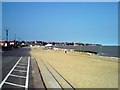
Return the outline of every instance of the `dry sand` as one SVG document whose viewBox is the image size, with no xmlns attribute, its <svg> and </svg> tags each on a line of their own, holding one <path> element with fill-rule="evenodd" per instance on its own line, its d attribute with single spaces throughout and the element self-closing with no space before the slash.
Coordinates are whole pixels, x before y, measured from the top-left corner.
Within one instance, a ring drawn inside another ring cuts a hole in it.
<svg viewBox="0 0 120 90">
<path fill-rule="evenodd" d="M 31 55 L 36 58 L 39 66 L 39 60 L 41 59 L 47 62 L 59 72 L 73 87 L 78 88 L 118 88 L 118 64 L 117 59 L 113 58 L 106 58 L 95 56 L 91 56 L 84 54 L 86 53 L 70 52 L 65 53 L 62 51 L 46 50 L 42 50 L 42 48 L 38 47 L 32 47 Z"/>
</svg>

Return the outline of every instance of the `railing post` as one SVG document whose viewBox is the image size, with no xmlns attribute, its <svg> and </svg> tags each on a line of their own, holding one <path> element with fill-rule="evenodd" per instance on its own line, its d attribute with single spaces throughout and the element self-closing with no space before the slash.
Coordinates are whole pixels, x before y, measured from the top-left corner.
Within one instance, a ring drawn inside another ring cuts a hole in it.
<svg viewBox="0 0 120 90">
<path fill-rule="evenodd" d="M 82 51 L 82 45 L 80 45 L 80 51 Z"/>
<path fill-rule="evenodd" d="M 100 55 L 102 55 L 102 49 L 103 49 L 101 44 L 100 47 Z"/>
</svg>

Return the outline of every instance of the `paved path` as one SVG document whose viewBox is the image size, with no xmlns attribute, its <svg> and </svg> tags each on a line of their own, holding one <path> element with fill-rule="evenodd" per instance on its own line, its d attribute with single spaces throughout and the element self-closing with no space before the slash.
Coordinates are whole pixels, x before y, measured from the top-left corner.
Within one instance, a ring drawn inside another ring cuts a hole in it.
<svg viewBox="0 0 120 90">
<path fill-rule="evenodd" d="M 40 70 L 43 80 L 45 84 L 46 88 L 55 88 L 53 89 L 58 88 L 56 89 L 60 88 L 58 89 L 62 90 L 66 88 L 69 88 L 70 90 L 74 90 L 74 86 L 73 88 L 71 84 L 70 86 L 70 83 L 61 76 L 49 63 L 43 60 L 39 60 L 39 64 L 38 62 Z"/>
<path fill-rule="evenodd" d="M 34 90 L 36 88 L 40 88 L 44 90 L 45 90 L 44 80 L 43 82 L 42 77 L 39 71 L 39 69 L 36 62 L 34 58 L 31 58 L 30 52 L 31 50 L 31 48 L 27 47 L 23 47 L 25 48 L 20 48 L 9 51 L 7 51 L 0 53 L 0 56 L 2 56 L 0 60 L 0 88 L 9 88 L 17 90 L 15 89 L 17 88 L 17 89 L 18 90 L 18 88 L 22 89 L 25 90 L 25 88 L 28 88 Z"/>
<path fill-rule="evenodd" d="M 0 86 L 0 88 L 17 88 L 15 87 L 20 88 L 24 88 L 22 89 L 27 88 L 28 88 L 29 73 L 30 59 L 30 57 L 20 57 L 16 64 L 15 64 L 9 72 L 5 77 L 1 83 Z"/>
<path fill-rule="evenodd" d="M 28 47 L 24 48 L 20 48 L 9 51 L 2 52 L 2 58 L 0 60 L 1 65 L 2 63 L 2 67 L 0 67 L 0 69 L 2 72 L 0 72 L 1 73 L 2 73 L 2 77 L 0 83 L 0 88 L 10 88 L 19 87 L 23 85 L 23 88 L 25 85 L 25 87 L 29 86 L 26 84 L 28 83 L 29 71 L 28 73 L 29 69 L 29 64 L 28 64 L 30 60 L 30 53 L 29 55 L 30 48 Z"/>
</svg>

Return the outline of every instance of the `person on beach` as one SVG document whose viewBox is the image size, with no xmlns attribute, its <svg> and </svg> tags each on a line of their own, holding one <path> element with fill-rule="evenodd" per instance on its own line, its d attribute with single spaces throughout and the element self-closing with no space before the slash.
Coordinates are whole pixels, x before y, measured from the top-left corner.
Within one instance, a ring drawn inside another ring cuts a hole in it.
<svg viewBox="0 0 120 90">
<path fill-rule="evenodd" d="M 65 48 L 64 53 L 67 53 L 67 50 Z"/>
</svg>

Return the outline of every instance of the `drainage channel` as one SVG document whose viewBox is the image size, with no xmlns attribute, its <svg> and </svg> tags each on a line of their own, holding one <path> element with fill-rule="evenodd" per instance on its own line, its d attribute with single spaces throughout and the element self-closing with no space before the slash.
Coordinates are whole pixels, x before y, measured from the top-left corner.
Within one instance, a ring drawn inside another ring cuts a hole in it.
<svg viewBox="0 0 120 90">
<path fill-rule="evenodd" d="M 1 83 L 0 86 L 1 89 L 8 88 L 19 88 L 28 89 L 28 85 L 29 75 L 29 71 L 30 61 L 30 57 L 20 57 L 20 58 L 14 66 L 7 75 Z"/>
</svg>

